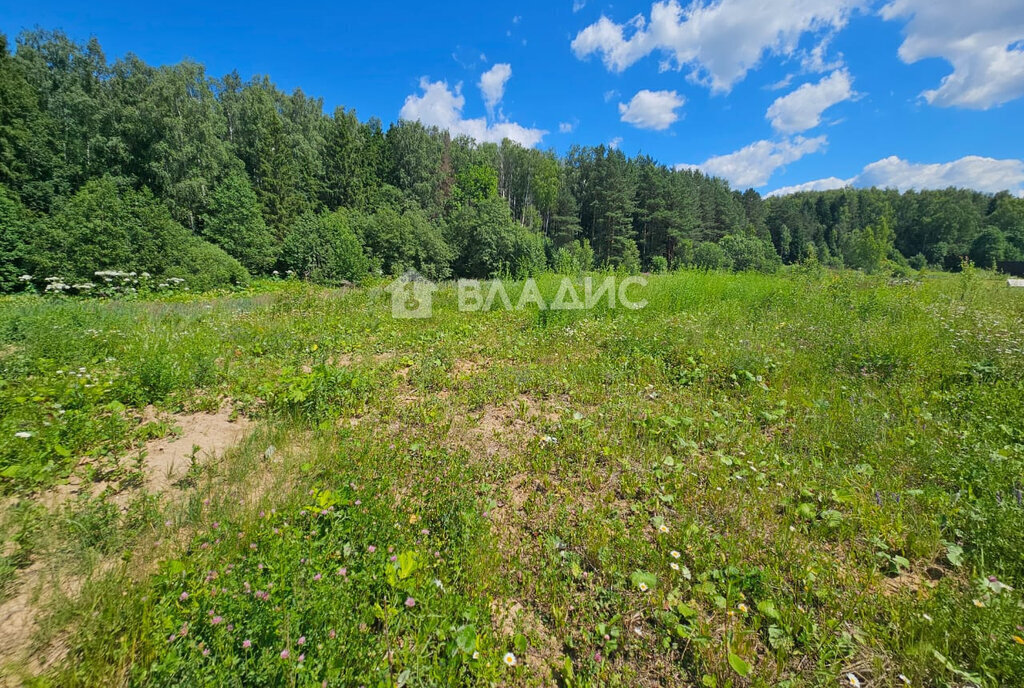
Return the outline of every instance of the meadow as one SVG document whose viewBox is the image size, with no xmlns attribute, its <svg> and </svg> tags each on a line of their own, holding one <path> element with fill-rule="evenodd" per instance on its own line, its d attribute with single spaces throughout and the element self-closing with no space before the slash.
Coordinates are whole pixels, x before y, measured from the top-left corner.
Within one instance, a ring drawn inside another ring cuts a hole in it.
<svg viewBox="0 0 1024 688">
<path fill-rule="evenodd" d="M 37 686 L 425 686 L 1013 686 L 1024 682 L 1024 293 L 976 271 L 892 281 L 855 272 L 790 268 L 776 275 L 683 271 L 648 277 L 646 309 L 459 312 L 453 285 L 441 286 L 430 320 L 394 320 L 384 285 L 332 290 L 293 280 L 256 280 L 248 288 L 198 294 L 175 290 L 130 298 L 74 298 L 25 294 L 0 299 L 0 681 Z M 550 299 L 561 278 L 546 274 L 538 282 Z"/>
</svg>

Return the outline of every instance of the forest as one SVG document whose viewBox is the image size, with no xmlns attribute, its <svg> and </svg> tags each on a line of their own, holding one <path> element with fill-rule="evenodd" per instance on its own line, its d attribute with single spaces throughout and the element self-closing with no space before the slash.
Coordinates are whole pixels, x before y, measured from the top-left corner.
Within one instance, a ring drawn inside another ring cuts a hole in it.
<svg viewBox="0 0 1024 688">
<path fill-rule="evenodd" d="M 57 30 L 23 32 L 12 45 L 0 34 L 0 292 L 101 293 L 108 284 L 159 285 L 178 280 L 195 289 L 246 283 L 250 276 L 291 275 L 331 285 L 415 269 L 431 279 L 533 274 L 546 269 L 567 272 L 600 268 L 659 271 L 681 266 L 771 272 L 783 265 L 806 262 L 897 273 L 926 268 L 957 269 L 965 258 L 982 267 L 1024 258 L 1024 198 L 959 189 L 912 192 L 854 188 L 767 198 L 692 169 L 673 169 L 643 154 L 631 158 L 609 146 L 573 146 L 564 156 L 511 143 L 481 143 L 406 120 L 389 125 L 341 107 L 326 115 L 322 99 L 278 89 L 269 77 L 211 76 L 196 61 L 155 67 L 130 54 L 110 63 L 95 38 L 82 45 Z"/>
</svg>

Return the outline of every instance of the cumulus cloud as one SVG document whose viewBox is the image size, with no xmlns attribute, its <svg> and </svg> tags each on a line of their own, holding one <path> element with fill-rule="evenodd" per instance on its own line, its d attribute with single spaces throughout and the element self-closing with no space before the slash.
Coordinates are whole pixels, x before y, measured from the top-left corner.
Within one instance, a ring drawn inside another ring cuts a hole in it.
<svg viewBox="0 0 1024 688">
<path fill-rule="evenodd" d="M 583 29 L 571 43 L 576 56 L 581 59 L 599 53 L 609 71 L 620 72 L 650 54 L 658 52 L 666 56 L 661 65 L 662 69 L 690 67 L 692 80 L 709 85 L 713 92 L 727 92 L 751 70 L 756 67 L 765 54 L 794 55 L 802 36 L 809 33 L 829 35 L 845 26 L 852 11 L 863 4 L 865 0 L 696 0 L 684 9 L 677 0 L 666 0 L 652 4 L 649 22 L 642 13 L 621 24 L 603 16 L 595 23 Z"/>
<path fill-rule="evenodd" d="M 759 187 L 767 183 L 776 170 L 805 156 L 823 150 L 827 145 L 827 136 L 811 138 L 797 136 L 780 141 L 760 140 L 730 154 L 711 157 L 700 165 L 684 164 L 676 165 L 676 169 L 698 169 L 709 175 L 721 177 L 727 180 L 736 188 Z"/>
<path fill-rule="evenodd" d="M 1020 0 L 894 0 L 881 8 L 881 16 L 888 20 L 909 18 L 905 31 L 905 39 L 899 49 L 899 57 L 907 64 L 928 58 L 943 58 L 952 65 L 953 71 L 944 77 L 937 88 L 924 91 L 921 95 L 931 104 L 944 107 L 955 106 L 976 109 L 988 109 L 1024 95 L 1024 13 Z"/>
<path fill-rule="evenodd" d="M 811 191 L 823 191 L 842 188 L 850 185 L 850 181 L 836 177 L 830 177 L 822 179 L 815 180 L 800 184 L 782 187 L 766 194 L 766 197 L 787 195 L 800 192 Z"/>
<path fill-rule="evenodd" d="M 621 137 L 614 137 L 607 144 L 608 148 L 613 149 L 613 150 L 618 149 L 624 139 Z"/>
<path fill-rule="evenodd" d="M 685 99 L 675 91 L 652 91 L 644 89 L 636 93 L 628 104 L 620 102 L 618 106 L 621 121 L 631 124 L 641 129 L 664 130 L 679 119 L 676 110 L 684 105 Z"/>
<path fill-rule="evenodd" d="M 856 95 L 852 88 L 852 80 L 847 70 L 837 70 L 817 83 L 806 83 L 790 93 L 775 100 L 765 114 L 776 131 L 786 134 L 792 134 L 816 127 L 821 123 L 821 115 L 829 107 L 849 99 Z"/>
<path fill-rule="evenodd" d="M 967 156 L 947 163 L 913 163 L 893 155 L 866 165 L 859 174 L 847 180 L 832 177 L 780 188 L 766 195 L 784 195 L 801 191 L 834 189 L 846 186 L 892 188 L 900 190 L 944 189 L 952 186 L 973 189 L 984 192 L 996 192 L 1005 190 L 1024 196 L 1024 161 L 1017 159 L 999 159 L 977 156 Z"/>
<path fill-rule="evenodd" d="M 424 76 L 420 81 L 421 94 L 412 94 L 407 97 L 400 112 L 400 118 L 406 120 L 417 120 L 427 126 L 434 126 L 447 130 L 455 135 L 467 135 L 480 142 L 499 142 L 506 137 L 527 147 L 536 146 L 548 132 L 541 129 L 525 127 L 513 122 L 502 121 L 489 124 L 484 117 L 469 119 L 464 119 L 462 115 L 465 99 L 461 92 L 460 84 L 451 89 L 445 81 L 432 82 Z"/>
<path fill-rule="evenodd" d="M 489 113 L 493 113 L 494 108 L 503 98 L 506 84 L 512 73 L 510 63 L 496 63 L 486 72 L 482 74 L 478 85 Z"/>
<path fill-rule="evenodd" d="M 854 180 L 853 185 L 860 186 L 894 187 L 902 191 L 909 189 L 940 189 L 952 186 L 972 188 L 979 191 L 994 192 L 1006 189 L 1016 191 L 1024 187 L 1024 161 L 1017 159 L 999 159 L 977 156 L 968 156 L 946 163 L 912 163 L 895 156 L 890 156 L 866 166 Z"/>
</svg>

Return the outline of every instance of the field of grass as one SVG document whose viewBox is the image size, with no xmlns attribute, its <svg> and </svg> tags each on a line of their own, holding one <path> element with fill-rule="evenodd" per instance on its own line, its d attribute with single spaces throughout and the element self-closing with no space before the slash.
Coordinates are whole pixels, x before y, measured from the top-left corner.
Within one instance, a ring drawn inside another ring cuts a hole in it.
<svg viewBox="0 0 1024 688">
<path fill-rule="evenodd" d="M 459 312 L 452 286 L 437 291 L 431 320 L 394 320 L 383 288 L 330 290 L 293 282 L 260 282 L 245 292 L 129 300 L 79 300 L 26 296 L 0 300 L 0 606 L 0 673 L 10 685 L 293 686 L 555 685 L 570 686 L 1014 686 L 1024 682 L 1024 294 L 967 273 L 895 284 L 853 273 L 745 275 L 687 272 L 649 277 L 643 310 Z M 173 479 L 158 451 L 210 418 L 240 437 L 213 458 L 200 441 Z M 539 280 L 550 298 L 561 278 Z"/>
</svg>

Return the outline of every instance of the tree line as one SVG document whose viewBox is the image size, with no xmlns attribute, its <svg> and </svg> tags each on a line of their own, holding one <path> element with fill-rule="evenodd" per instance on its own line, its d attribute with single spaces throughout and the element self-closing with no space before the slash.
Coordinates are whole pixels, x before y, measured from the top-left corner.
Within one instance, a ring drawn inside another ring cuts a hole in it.
<svg viewBox="0 0 1024 688">
<path fill-rule="evenodd" d="M 415 269 L 431 279 L 529 274 L 549 268 L 568 272 L 606 267 L 630 271 L 667 269 L 678 266 L 773 271 L 783 264 L 808 261 L 874 270 L 956 266 L 965 255 L 981 265 L 1024 258 L 1024 200 L 1002 193 L 993 195 L 958 189 L 902 193 L 877 189 L 810 192 L 775 198 L 734 190 L 723 180 L 688 169 L 672 169 L 644 155 L 630 158 L 614 148 L 574 146 L 563 156 L 509 142 L 483 143 L 404 120 L 384 128 L 379 119 L 360 120 L 352 109 L 324 113 L 323 101 L 299 90 L 285 94 L 264 76 L 243 80 L 236 72 L 214 79 L 195 61 L 154 68 L 131 54 L 110 64 L 95 38 L 82 45 L 61 33 L 36 30 L 22 33 L 12 48 L 0 33 L 0 291 L 45 287 L 47 278 L 67 289 L 87 289 L 100 273 L 146 274 L 156 280 L 184 280 L 195 289 L 246 282 L 249 276 L 290 273 L 329 284 Z"/>
</svg>

